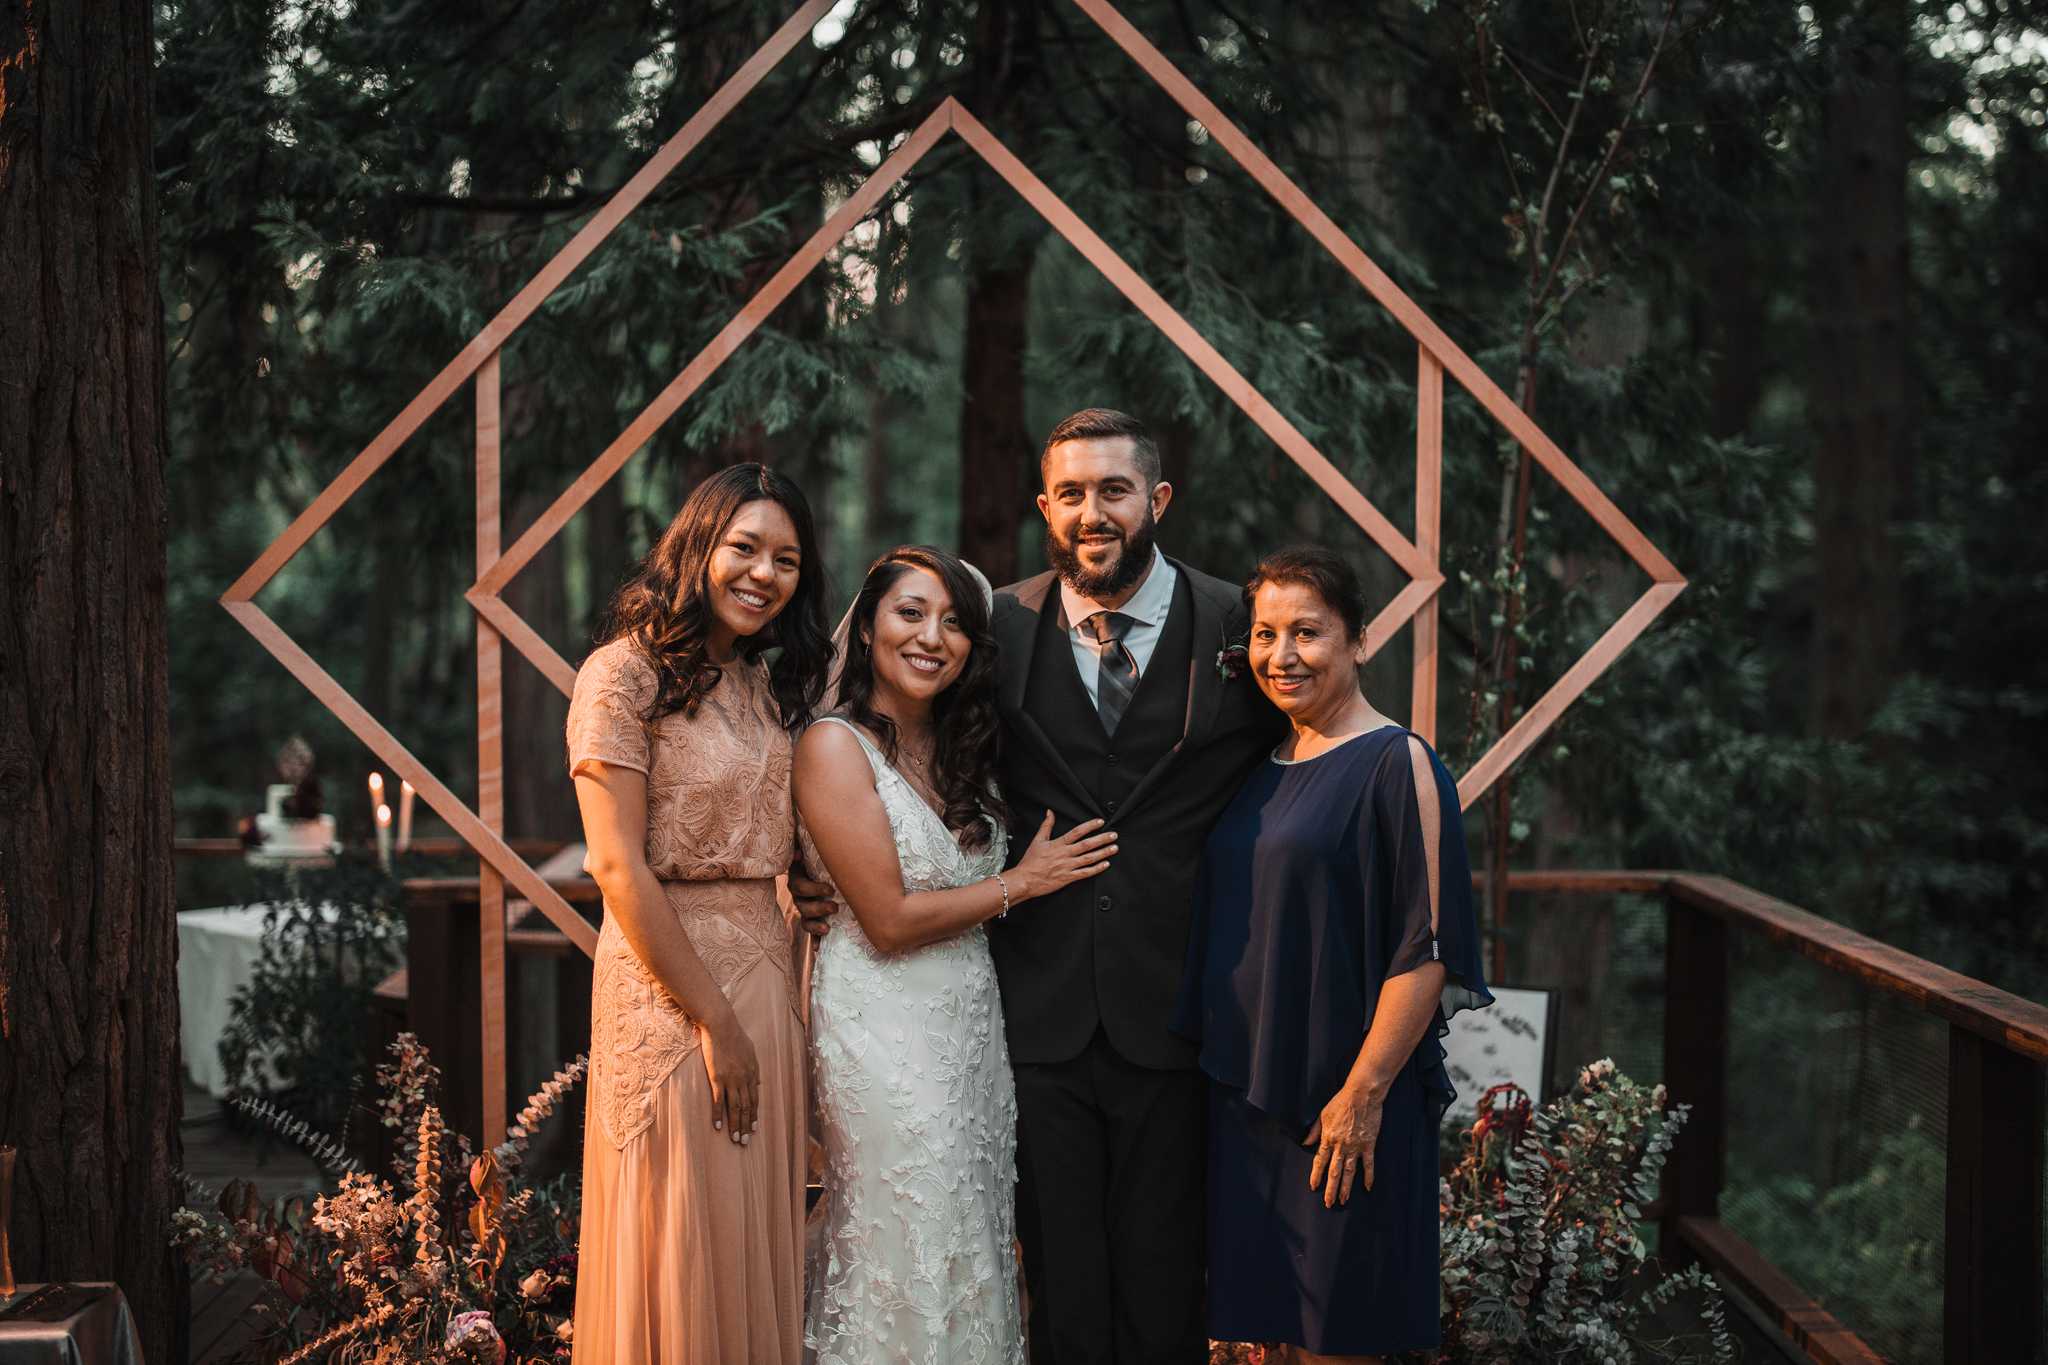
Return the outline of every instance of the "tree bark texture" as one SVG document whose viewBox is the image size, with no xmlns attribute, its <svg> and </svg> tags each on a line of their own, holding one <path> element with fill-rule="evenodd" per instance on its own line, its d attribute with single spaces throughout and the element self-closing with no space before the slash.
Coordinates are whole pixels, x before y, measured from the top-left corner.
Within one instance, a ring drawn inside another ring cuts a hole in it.
<svg viewBox="0 0 2048 1365">
<path fill-rule="evenodd" d="M 1908 150 L 1903 53 L 1910 32 L 1904 0 L 1865 0 L 1824 10 L 1834 56 L 1812 225 L 1813 292 L 1812 410 L 1816 441 L 1814 471 L 1817 568 L 1813 679 L 1815 724 L 1824 735 L 1851 736 L 1863 731 L 1888 689 L 1897 659 L 1898 588 L 1891 526 L 1909 438 L 1906 195 Z"/>
<path fill-rule="evenodd" d="M 130 1300 L 149 1360 L 171 1361 L 184 1277 L 168 1245 L 180 1111 L 164 594 L 166 569 L 164 361 L 152 123 L 152 7 L 148 0 L 0 0 L 0 427 L 0 1033 L 0 1141 L 20 1148 L 11 1231 L 15 1270 L 23 1281 L 114 1278 Z"/>
<path fill-rule="evenodd" d="M 1769 307 L 1769 246 L 1758 236 L 1765 219 L 1759 198 L 1746 193 L 1759 183 L 1760 140 L 1751 130 L 1742 101 L 1718 85 L 1709 88 L 1708 108 L 1720 132 L 1715 139 L 1711 158 L 1716 180 L 1733 202 L 1723 213 L 1722 228 L 1706 246 L 1699 264 L 1699 284 L 1695 291 L 1694 347 L 1712 352 L 1708 433 L 1726 439 L 1747 432 L 1763 393 L 1771 359 Z"/>
<path fill-rule="evenodd" d="M 960 553 L 998 585 L 1015 580 L 1019 570 L 1018 536 L 1026 500 L 1023 469 L 1037 454 L 1025 422 L 1025 362 L 1028 344 L 1028 309 L 1031 263 L 1027 260 L 978 270 L 968 280 L 960 448 Z"/>
<path fill-rule="evenodd" d="M 978 210 L 967 260 L 960 433 L 959 552 L 998 585 L 1017 579 L 1020 563 L 1018 540 L 1036 475 L 1037 446 L 1027 426 L 1025 407 L 1031 273 L 1045 230 L 1004 185 L 976 167 L 975 196 L 993 193 L 1002 205 L 1003 218 Z M 1035 10 L 1026 6 L 983 6 L 977 21 L 974 54 L 975 113 L 993 126 L 1000 126 L 1022 91 L 1032 84 L 1039 68 Z M 1029 161 L 1035 143 L 1027 134 L 1019 152 Z M 1032 221 L 1022 229 L 1009 226 L 1012 212 Z"/>
</svg>

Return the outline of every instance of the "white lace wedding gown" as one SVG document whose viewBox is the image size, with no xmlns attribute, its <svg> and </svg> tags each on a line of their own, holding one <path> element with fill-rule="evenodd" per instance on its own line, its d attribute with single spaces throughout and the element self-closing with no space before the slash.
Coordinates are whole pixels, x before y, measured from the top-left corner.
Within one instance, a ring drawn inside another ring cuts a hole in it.
<svg viewBox="0 0 2048 1365">
<path fill-rule="evenodd" d="M 1025 1354 L 1013 1244 L 1017 1109 L 997 984 L 983 928 L 903 954 L 881 954 L 843 905 L 820 944 L 812 975 L 811 1032 L 814 1104 L 827 1163 L 807 1271 L 805 1355 L 821 1364 L 1023 1365 Z M 983 850 L 964 851 L 939 817 L 860 730 L 849 724 L 871 761 L 908 891 L 944 890 L 985 879 L 1003 866 L 1007 839 L 1000 830 Z M 800 833 L 810 867 L 823 867 L 807 831 Z"/>
</svg>

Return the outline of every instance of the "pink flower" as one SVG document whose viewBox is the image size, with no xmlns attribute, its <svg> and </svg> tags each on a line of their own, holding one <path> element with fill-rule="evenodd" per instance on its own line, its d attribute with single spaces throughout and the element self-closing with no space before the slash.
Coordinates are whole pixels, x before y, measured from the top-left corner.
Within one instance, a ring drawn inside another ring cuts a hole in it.
<svg viewBox="0 0 2048 1365">
<path fill-rule="evenodd" d="M 481 1346 L 486 1357 L 497 1365 L 503 1365 L 507 1355 L 507 1349 L 489 1313 L 481 1310 L 472 1310 L 456 1315 L 449 1323 L 445 1343 L 449 1349 L 458 1349 L 465 1346 Z"/>
</svg>

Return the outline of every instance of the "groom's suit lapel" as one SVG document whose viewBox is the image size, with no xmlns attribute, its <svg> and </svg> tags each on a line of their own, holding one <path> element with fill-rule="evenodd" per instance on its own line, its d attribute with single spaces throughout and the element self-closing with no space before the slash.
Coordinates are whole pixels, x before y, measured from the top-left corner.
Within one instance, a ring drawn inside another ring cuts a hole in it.
<svg viewBox="0 0 2048 1365">
<path fill-rule="evenodd" d="M 999 669 L 999 705 L 1015 731 L 1036 745 L 1051 770 L 1079 801 L 1083 809 L 1096 810 L 1096 798 L 1079 779 L 1062 747 L 1055 743 L 1024 704 L 1041 629 L 1041 614 L 1048 609 L 1057 611 L 1056 578 L 1050 570 L 1018 585 L 1014 593 L 1020 610 L 1002 613 L 995 621 L 998 645 L 1005 664 Z"/>
</svg>

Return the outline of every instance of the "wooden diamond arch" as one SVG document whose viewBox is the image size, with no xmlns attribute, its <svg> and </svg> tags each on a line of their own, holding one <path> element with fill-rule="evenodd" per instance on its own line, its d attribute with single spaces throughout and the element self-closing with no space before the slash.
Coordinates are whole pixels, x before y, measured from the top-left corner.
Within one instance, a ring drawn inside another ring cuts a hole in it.
<svg viewBox="0 0 2048 1365">
<path fill-rule="evenodd" d="M 1416 533 L 1412 542 L 1145 281 L 966 109 L 948 97 L 869 177 L 509 549 L 500 549 L 500 350 L 514 331 L 829 11 L 835 0 L 808 0 L 375 438 L 222 596 L 222 605 L 330 710 L 417 792 L 480 856 L 484 1141 L 501 1142 L 505 1128 L 504 1019 L 504 885 L 524 895 L 587 954 L 594 951 L 596 932 L 504 841 L 502 797 L 502 643 L 508 642 L 567 694 L 575 672 L 502 598 L 504 588 L 914 166 L 948 134 L 965 141 L 1301 467 L 1411 579 L 1367 627 L 1367 653 L 1375 653 L 1412 617 L 1416 625 L 1410 727 L 1435 740 L 1443 378 L 1448 371 L 1650 577 L 1650 586 L 1458 782 L 1462 807 L 1469 806 L 1522 755 L 1686 586 L 1676 569 L 1534 422 L 1311 200 L 1106 0 L 1073 0 L 1418 341 Z M 475 380 L 477 579 L 465 595 L 478 614 L 478 801 L 472 810 L 254 603 L 255 596 L 334 514 L 459 387 Z"/>
</svg>

